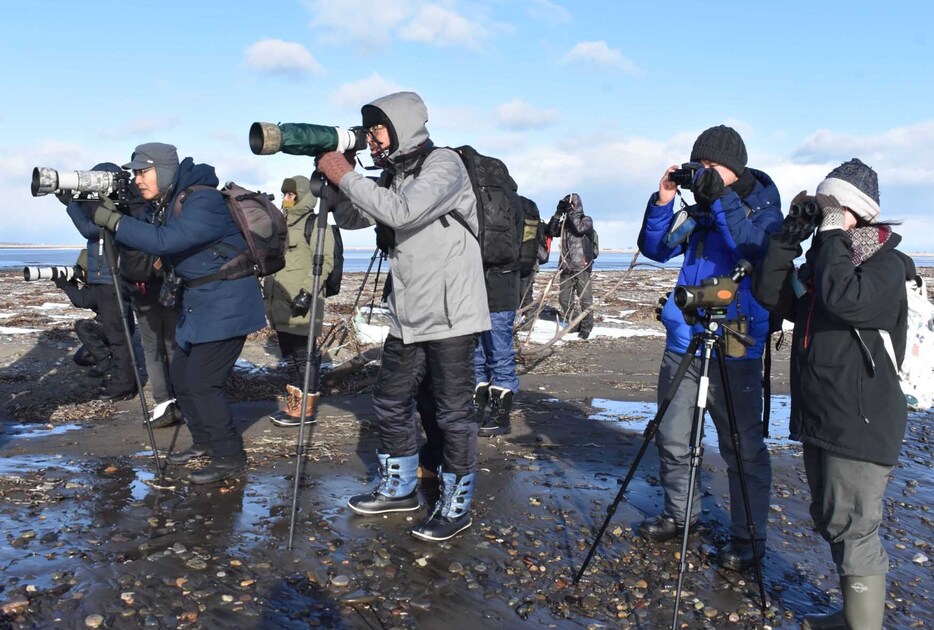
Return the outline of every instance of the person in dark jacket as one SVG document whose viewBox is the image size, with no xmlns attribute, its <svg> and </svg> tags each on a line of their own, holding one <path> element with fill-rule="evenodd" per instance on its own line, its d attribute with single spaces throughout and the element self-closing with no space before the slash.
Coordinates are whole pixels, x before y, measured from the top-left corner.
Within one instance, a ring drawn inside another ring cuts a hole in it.
<svg viewBox="0 0 934 630">
<path fill-rule="evenodd" d="M 650 195 L 638 241 L 641 253 L 660 263 L 684 255 L 677 284 L 694 286 L 711 277 L 730 275 L 740 258 L 757 265 L 766 250 L 769 235 L 779 229 L 782 219 L 778 189 L 766 173 L 746 167 L 747 153 L 743 140 L 735 130 L 722 125 L 705 130 L 694 142 L 690 159 L 703 165 L 695 174 L 692 188 L 697 204 L 689 208 L 697 226 L 682 243 L 672 238 L 677 187 L 668 177 L 678 166 L 670 166 L 663 175 L 657 192 Z M 751 297 L 748 278 L 743 279 L 725 317 L 734 329 L 743 325 L 755 343 L 744 351 L 744 358 L 726 356 L 727 372 L 735 414 L 756 539 L 755 548 L 760 556 L 764 554 L 771 483 L 771 465 L 762 430 L 762 355 L 769 329 L 769 313 Z M 693 360 L 658 427 L 656 438 L 660 461 L 660 476 L 665 495 L 663 513 L 640 524 L 640 535 L 658 543 L 678 536 L 685 524 L 691 452 L 690 440 L 699 383 L 700 362 Z M 719 371 L 712 368 L 706 404 L 717 430 L 720 452 L 727 464 L 730 489 L 731 542 L 718 551 L 718 563 L 725 568 L 744 571 L 756 562 L 747 525 L 737 461 L 732 442 L 725 397 Z M 666 328 L 666 347 L 659 372 L 657 397 L 660 402 L 665 398 L 693 336 L 702 330 L 701 324 L 689 325 L 672 298 L 662 308 L 661 319 Z M 700 494 L 697 480 L 689 517 L 691 525 L 700 514 Z"/>
<path fill-rule="evenodd" d="M 93 215 L 100 202 L 94 200 L 80 201 L 74 200 L 67 203 L 66 211 L 79 232 L 87 239 L 87 282 L 93 289 L 100 319 L 105 331 L 110 351 L 109 370 L 104 373 L 105 378 L 97 395 L 97 399 L 115 402 L 132 398 L 138 393 L 129 347 L 127 343 L 122 320 L 129 316 L 126 311 L 121 312 L 117 299 L 116 291 L 105 250 L 102 230 L 93 222 Z M 121 167 L 108 162 L 95 165 L 92 170 L 119 172 Z M 120 282 L 120 290 L 125 292 L 125 286 Z"/>
<path fill-rule="evenodd" d="M 79 319 L 75 321 L 74 331 L 82 345 L 74 355 L 75 362 L 83 367 L 90 367 L 88 375 L 94 378 L 104 377 L 110 371 L 111 351 L 105 328 L 100 321 L 95 291 L 87 282 L 87 249 L 82 249 L 74 267 L 74 275 L 70 280 L 59 274 L 53 280 L 54 284 L 66 294 L 73 306 L 93 311 L 96 316 L 92 319 Z"/>
<path fill-rule="evenodd" d="M 477 334 L 490 328 L 479 241 L 474 236 L 479 224 L 476 198 L 464 163 L 453 150 L 432 147 L 427 127 L 428 111 L 422 99 L 414 92 L 400 92 L 379 98 L 362 108 L 363 125 L 370 133 L 369 149 L 376 165 L 382 169 L 384 187 L 356 172 L 342 153 L 330 152 L 319 157 L 318 169 L 341 193 L 334 206 L 334 218 L 340 228 L 357 229 L 380 223 L 394 233 L 389 252 L 392 288 L 389 297 L 390 327 L 372 400 L 380 429 L 379 483 L 373 492 L 352 497 L 347 503 L 355 513 L 368 515 L 417 510 L 418 428 L 414 412 L 415 397 L 421 375 L 430 380 L 443 442 L 443 465 L 439 471 L 442 493 L 428 517 L 410 532 L 419 540 L 445 541 L 472 525 L 470 511 L 477 475 L 477 423 L 472 401 L 474 387 L 472 366 Z M 446 218 L 455 209 L 467 224 Z M 417 178 L 414 168 L 421 165 Z"/>
<path fill-rule="evenodd" d="M 589 309 L 593 303 L 591 276 L 593 261 L 592 247 L 589 242 L 590 235 L 593 231 L 593 219 L 583 213 L 582 201 L 578 193 L 571 193 L 558 202 L 556 213 L 548 223 L 548 235 L 561 240 L 559 267 L 561 275 L 559 301 L 563 319 L 569 321 L 578 315 L 574 305 L 576 293 L 582 311 Z M 588 339 L 594 324 L 592 312 L 588 312 L 577 327 L 580 339 Z"/>
<path fill-rule="evenodd" d="M 905 280 L 916 276 L 913 261 L 895 249 L 901 239 L 887 224 L 881 224 L 877 173 L 856 158 L 832 170 L 818 187 L 815 195 L 823 216 L 800 270 L 793 265 L 813 227 L 803 229 L 798 219 L 788 216 L 781 232 L 771 238 L 766 256 L 755 271 L 753 290 L 759 302 L 794 325 L 791 355 L 791 438 L 802 442 L 805 470 L 811 494 L 810 512 L 818 532 L 829 544 L 841 581 L 844 608 L 829 615 L 807 615 L 804 628 L 876 630 L 882 627 L 888 558 L 879 538 L 883 497 L 890 472 L 898 459 L 906 428 L 907 408 L 896 368 L 904 358 L 908 310 Z M 792 203 L 808 200 L 804 191 Z M 886 350 L 886 336 L 890 340 L 893 356 Z"/>
<path fill-rule="evenodd" d="M 483 438 L 510 433 L 510 414 L 513 400 L 519 388 L 519 380 L 516 374 L 514 335 L 515 318 L 520 299 L 519 288 L 520 278 L 518 262 L 504 266 L 483 266 L 488 306 L 490 313 L 491 329 L 479 334 L 474 359 L 475 390 L 474 399 L 480 425 L 478 434 Z M 523 232 L 524 216 L 522 206 L 516 199 L 515 218 L 516 233 L 520 244 Z M 489 403 L 489 415 L 485 412 Z"/>
<path fill-rule="evenodd" d="M 181 411 L 187 422 L 193 441 L 191 448 L 167 456 L 170 463 L 181 464 L 200 456 L 211 456 L 210 464 L 188 475 L 193 484 L 219 481 L 242 471 L 247 463 L 242 437 L 233 423 L 225 391 L 225 382 L 242 349 L 247 335 L 264 327 L 265 321 L 261 291 L 256 277 L 252 275 L 235 279 L 211 279 L 224 263 L 246 248 L 245 239 L 233 219 L 220 192 L 214 189 L 219 183 L 212 166 L 196 163 L 189 156 L 179 163 L 174 145 L 147 143 L 137 147 L 125 168 L 132 169 L 143 198 L 154 202 L 166 212 L 165 225 L 157 225 L 122 215 L 104 205 L 95 211 L 94 222 L 114 232 L 117 242 L 161 257 L 163 262 L 181 281 L 176 342 L 179 347 L 171 366 L 171 379 Z M 207 187 L 188 190 L 192 186 Z"/>
</svg>

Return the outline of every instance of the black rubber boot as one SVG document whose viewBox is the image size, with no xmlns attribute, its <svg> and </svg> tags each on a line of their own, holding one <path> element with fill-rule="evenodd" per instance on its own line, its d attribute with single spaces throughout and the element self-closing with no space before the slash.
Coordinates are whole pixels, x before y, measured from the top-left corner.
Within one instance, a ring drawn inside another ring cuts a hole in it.
<svg viewBox="0 0 934 630">
<path fill-rule="evenodd" d="M 166 458 L 169 464 L 178 465 L 182 465 L 195 458 L 205 456 L 210 454 L 209 449 L 196 444 L 184 450 L 168 454 Z"/>
<path fill-rule="evenodd" d="M 225 457 L 213 457 L 208 465 L 202 469 L 191 472 L 188 477 L 191 484 L 203 484 L 212 483 L 226 479 L 236 475 L 241 472 L 246 468 L 246 455 L 244 451 L 236 455 Z"/>
<path fill-rule="evenodd" d="M 483 421 L 477 434 L 481 437 L 490 437 L 510 433 L 511 429 L 510 418 L 510 413 L 514 395 L 512 391 L 508 389 L 493 386 L 489 387 L 490 407 L 490 414 Z"/>
<path fill-rule="evenodd" d="M 641 537 L 658 543 L 667 541 L 683 533 L 683 527 L 678 525 L 673 519 L 665 515 L 660 515 L 643 521 L 638 528 L 638 532 Z"/>
<path fill-rule="evenodd" d="M 848 626 L 845 619 L 844 611 L 841 609 L 826 615 L 805 615 L 802 625 L 802 630 L 849 630 Z"/>
<path fill-rule="evenodd" d="M 755 560 L 752 546 L 748 540 L 739 540 L 735 539 L 718 550 L 717 559 L 719 565 L 723 568 L 741 572 L 753 568 L 755 564 Z M 759 539 L 756 542 L 756 552 L 761 560 L 765 554 L 766 544 L 765 540 Z"/>
</svg>

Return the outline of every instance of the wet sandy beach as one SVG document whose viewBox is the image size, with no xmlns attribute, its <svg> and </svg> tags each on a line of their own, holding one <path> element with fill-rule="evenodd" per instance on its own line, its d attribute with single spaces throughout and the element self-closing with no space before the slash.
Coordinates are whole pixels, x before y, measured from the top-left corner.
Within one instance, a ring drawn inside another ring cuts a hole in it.
<svg viewBox="0 0 934 630">
<path fill-rule="evenodd" d="M 680 542 L 652 545 L 635 536 L 635 526 L 662 506 L 654 445 L 650 447 L 579 586 L 572 582 L 642 441 L 642 429 L 654 413 L 654 388 L 664 338 L 633 331 L 662 330 L 651 314 L 656 298 L 675 281 L 672 271 L 639 270 L 624 278 L 622 271 L 598 274 L 595 296 L 605 298 L 597 313 L 598 326 L 619 332 L 560 344 L 544 359 L 525 352 L 511 435 L 482 440 L 472 527 L 444 545 L 420 543 L 407 533 L 423 512 L 372 518 L 353 516 L 345 499 L 372 486 L 377 441 L 367 390 L 375 373 L 372 365 L 326 389 L 318 422 L 312 429 L 301 482 L 295 548 L 287 550 L 297 432 L 258 420 L 273 409 L 284 380 L 268 335 L 252 336 L 231 384 L 235 417 L 244 432 L 251 466 L 242 478 L 213 486 L 190 486 L 182 480 L 186 468 L 169 467 L 166 479 L 157 480 L 138 400 L 105 405 L 91 400 L 95 385 L 69 358 L 78 344 L 70 328 L 79 310 L 51 305 L 68 302 L 52 285 L 26 284 L 15 274 L 0 274 L 0 326 L 38 331 L 0 334 L 0 609 L 0 628 L 166 627 L 236 628 L 649 628 L 670 627 Z M 811 530 L 799 444 L 787 442 L 787 355 L 778 352 L 773 367 L 772 451 L 774 476 L 764 581 L 770 607 L 762 617 L 754 576 L 718 569 L 714 550 L 728 538 L 727 480 L 713 434 L 709 435 L 701 482 L 704 513 L 690 540 L 680 619 L 684 628 L 798 628 L 802 614 L 831 609 L 840 597 L 827 545 Z M 886 495 L 883 536 L 891 561 L 886 628 L 930 627 L 932 618 L 932 416 L 916 413 Z M 362 274 L 351 274 L 338 301 L 329 303 L 329 321 L 348 313 Z M 187 430 L 157 430 L 159 449 L 188 446 Z M 426 481 L 419 491 L 428 506 L 438 489 Z"/>
</svg>

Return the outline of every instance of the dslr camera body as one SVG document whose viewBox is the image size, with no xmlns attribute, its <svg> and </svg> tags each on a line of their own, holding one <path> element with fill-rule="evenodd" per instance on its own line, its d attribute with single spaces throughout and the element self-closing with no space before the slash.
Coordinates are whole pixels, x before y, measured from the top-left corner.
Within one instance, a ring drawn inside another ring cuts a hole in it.
<svg viewBox="0 0 934 630">
<path fill-rule="evenodd" d="M 681 168 L 675 170 L 668 174 L 668 179 L 679 187 L 688 190 L 693 190 L 693 184 L 697 171 L 704 168 L 703 164 L 696 162 L 682 163 Z"/>
</svg>

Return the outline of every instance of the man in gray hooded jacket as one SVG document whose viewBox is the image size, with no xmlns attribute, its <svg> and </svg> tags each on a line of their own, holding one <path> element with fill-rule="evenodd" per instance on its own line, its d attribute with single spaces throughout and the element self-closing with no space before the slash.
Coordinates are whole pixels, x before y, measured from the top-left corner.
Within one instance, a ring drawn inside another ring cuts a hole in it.
<svg viewBox="0 0 934 630">
<path fill-rule="evenodd" d="M 356 172 L 342 153 L 330 152 L 319 157 L 318 169 L 341 193 L 332 200 L 336 224 L 343 229 L 357 229 L 379 224 L 395 237 L 389 251 L 392 291 L 388 297 L 391 330 L 384 346 L 381 370 L 372 398 L 380 432 L 379 484 L 372 493 L 352 497 L 348 504 L 356 513 L 368 515 L 417 510 L 418 426 L 413 407 L 421 373 L 428 380 L 437 405 L 437 421 L 443 437 L 442 493 L 430 515 L 411 532 L 417 538 L 432 541 L 447 540 L 471 525 L 469 510 L 474 490 L 477 460 L 477 420 L 472 404 L 474 386 L 473 361 L 476 334 L 490 328 L 480 248 L 475 235 L 479 230 L 476 199 L 465 166 L 455 151 L 433 147 L 427 128 L 427 107 L 414 92 L 399 92 L 376 100 L 362 108 L 363 125 L 369 130 L 369 147 L 375 164 L 384 170 L 379 184 Z M 471 230 L 451 215 L 455 211 Z"/>
</svg>

